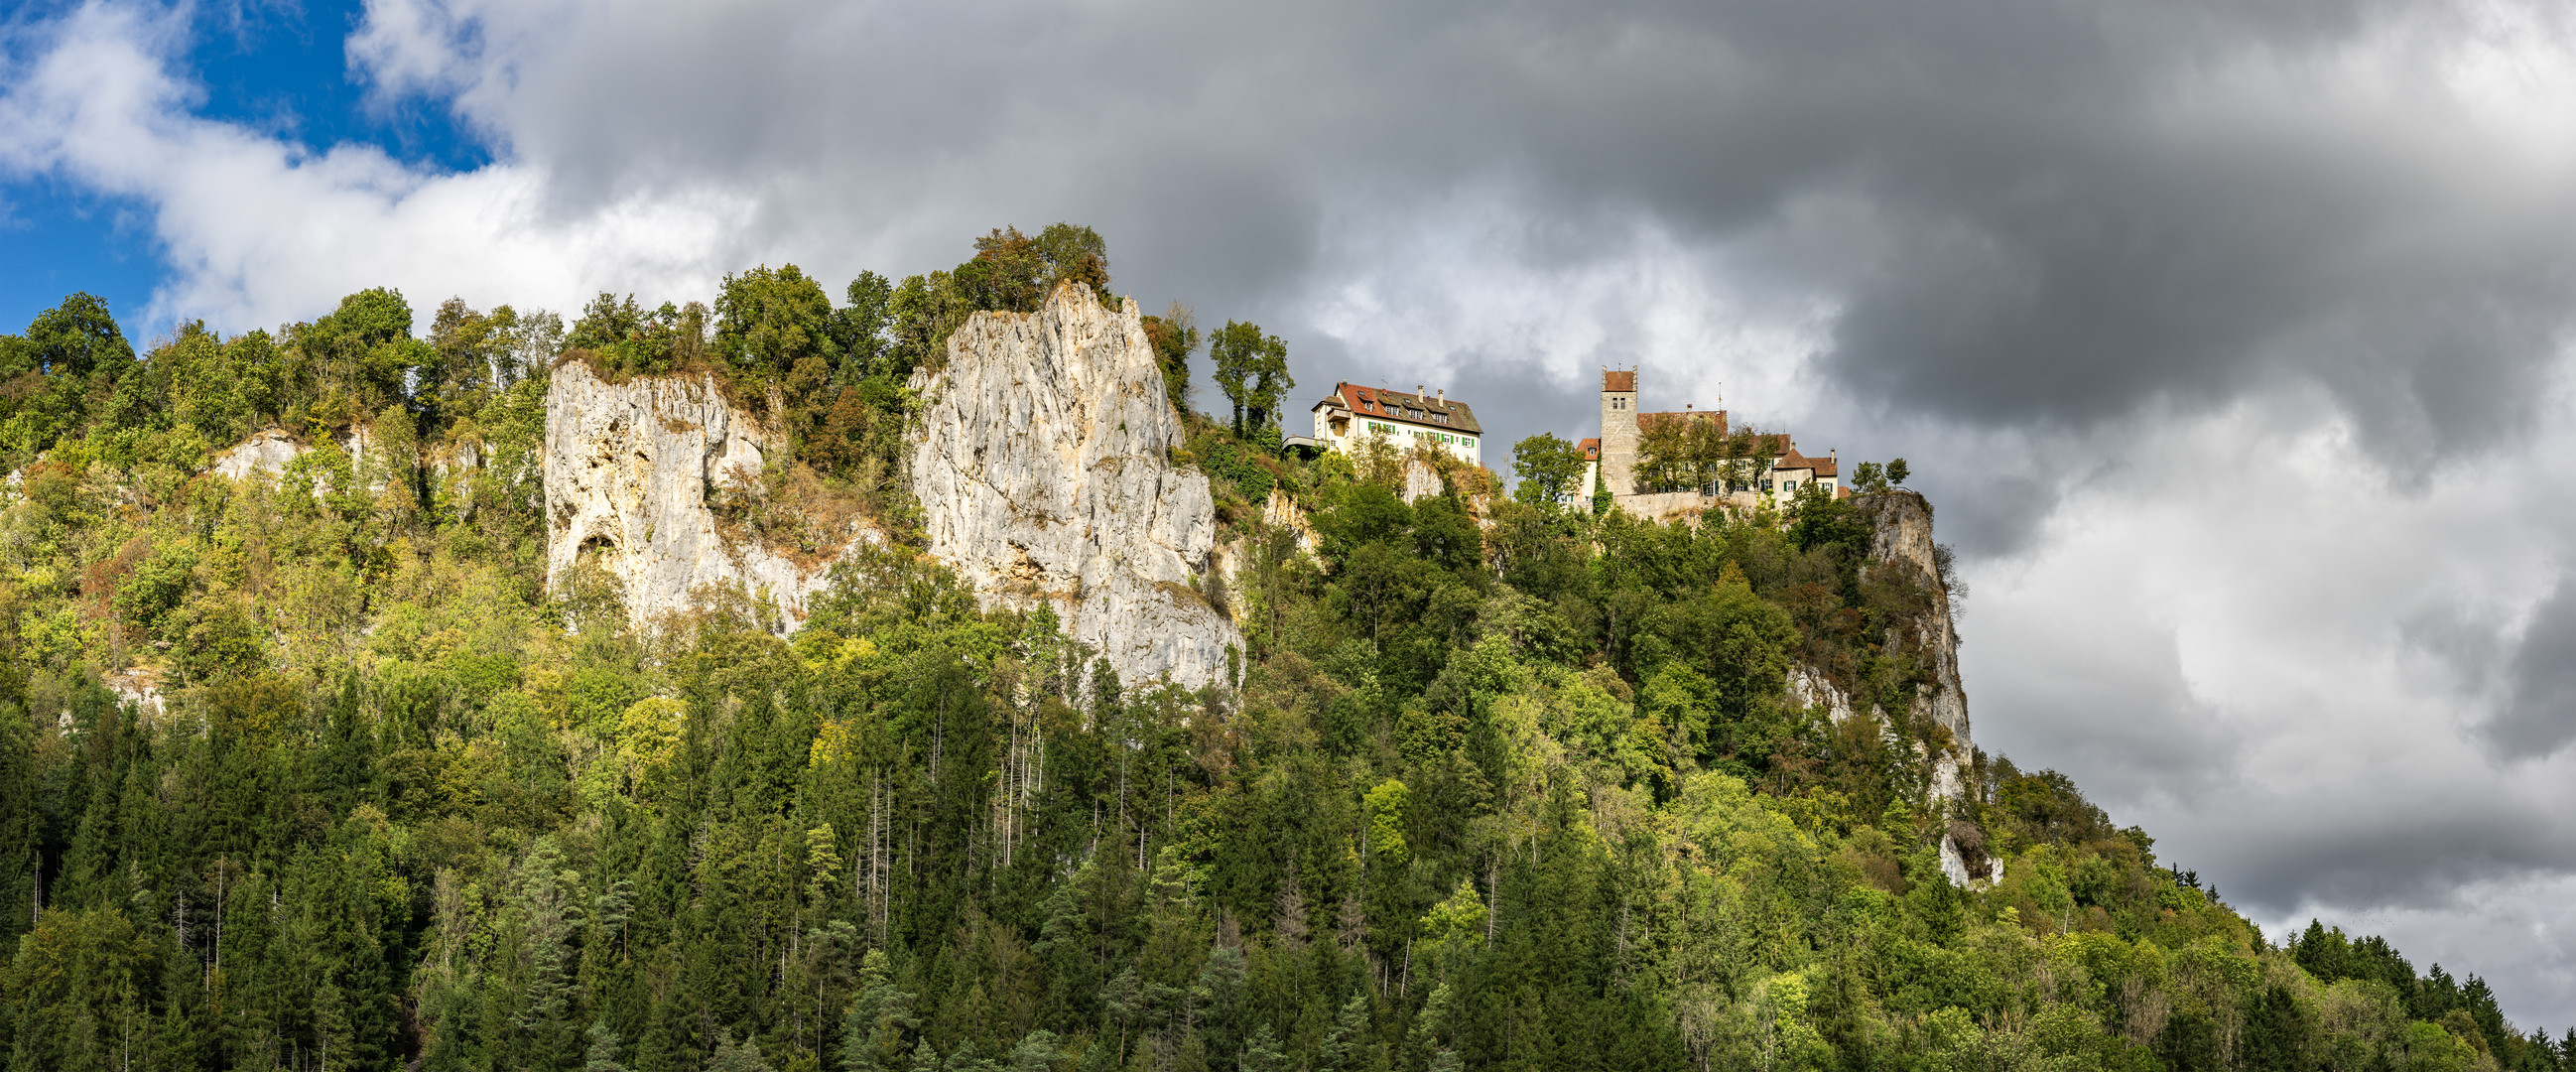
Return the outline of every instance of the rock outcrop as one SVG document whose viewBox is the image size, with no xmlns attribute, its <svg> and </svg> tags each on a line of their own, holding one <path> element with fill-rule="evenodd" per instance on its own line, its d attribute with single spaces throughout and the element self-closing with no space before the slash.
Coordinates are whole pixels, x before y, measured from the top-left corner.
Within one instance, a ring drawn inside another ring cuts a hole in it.
<svg viewBox="0 0 2576 1072">
<path fill-rule="evenodd" d="M 1856 716 L 1850 697 L 1823 675 L 1806 666 L 1793 666 L 1789 672 L 1787 693 L 1791 704 L 1799 708 L 1822 707 L 1829 718 L 1838 723 Z M 1872 715 L 1884 718 L 1884 712 L 1873 706 Z"/>
<path fill-rule="evenodd" d="M 1972 754 L 1970 722 L 1958 668 L 1956 627 L 1948 590 L 1941 578 L 1931 507 L 1921 495 L 1905 490 L 1863 496 L 1855 504 L 1874 526 L 1869 571 L 1897 569 L 1913 576 L 1929 592 L 1930 608 L 1909 622 L 1891 626 L 1890 644 L 1911 650 L 1929 667 L 1931 680 L 1917 685 L 1913 709 L 1949 732 L 1950 750 L 1934 757 L 1932 793 L 1936 799 L 1956 800 L 1965 789 L 1960 767 Z M 1972 826 L 1959 821 L 1944 835 L 1940 850 L 1943 869 L 1959 884 L 1992 877 L 1982 858 L 1982 834 Z"/>
<path fill-rule="evenodd" d="M 1316 553 L 1320 545 L 1320 538 L 1306 512 L 1285 492 L 1274 486 L 1265 502 L 1261 519 L 1262 524 L 1287 532 L 1298 551 L 1310 554 Z"/>
<path fill-rule="evenodd" d="M 833 555 L 791 557 L 724 530 L 709 500 L 728 491 L 756 490 L 767 457 L 776 450 L 777 434 L 732 403 L 709 373 L 640 377 L 619 384 L 605 381 L 584 361 L 569 358 L 556 364 L 546 395 L 544 482 L 549 533 L 547 582 L 552 589 L 587 554 L 622 583 L 628 612 L 639 625 L 686 606 L 699 586 L 734 584 L 777 612 L 774 626 L 790 630 L 803 619 L 808 598 L 823 586 L 836 553 L 879 536 L 854 523 Z"/>
<path fill-rule="evenodd" d="M 1038 313 L 977 313 L 949 339 L 946 367 L 917 373 L 909 385 L 926 400 L 909 467 L 931 551 L 972 583 L 987 603 L 1026 608 L 1052 604 L 1067 634 L 1100 652 L 1130 687 L 1165 678 L 1188 687 L 1226 682 L 1230 653 L 1242 643 L 1234 624 L 1202 595 L 1217 546 L 1214 504 L 1205 476 L 1168 458 L 1185 440 L 1134 305 L 1106 309 L 1086 286 L 1058 286 Z"/>
<path fill-rule="evenodd" d="M 283 429 L 271 427 L 255 433 L 216 454 L 207 473 L 235 480 L 248 480 L 255 477 L 282 478 L 294 462 L 318 449 Z M 384 457 L 371 428 L 363 424 L 346 428 L 336 442 L 357 476 L 362 477 L 369 493 L 382 492 L 395 469 L 413 464 L 411 460 Z M 331 485 L 328 476 L 317 476 L 313 490 L 317 497 L 328 492 Z"/>
<path fill-rule="evenodd" d="M 1948 731 L 1960 752 L 1965 753 L 1970 743 L 1970 721 L 1958 670 L 1957 639 L 1948 591 L 1940 579 L 1937 549 L 1932 536 L 1932 509 L 1918 493 L 1898 491 L 1861 497 L 1856 503 L 1873 524 L 1872 569 L 1898 568 L 1917 573 L 1930 594 L 1931 610 L 1903 627 L 1902 640 L 1929 664 L 1934 681 L 1918 686 L 1914 707 Z"/>
<path fill-rule="evenodd" d="M 1423 498 L 1441 495 L 1446 491 L 1446 483 L 1439 473 L 1420 459 L 1407 459 L 1403 477 L 1403 485 L 1400 495 L 1404 502 L 1412 504 Z"/>
<path fill-rule="evenodd" d="M 1866 495 L 1854 504 L 1874 527 L 1866 573 L 1897 570 L 1929 596 L 1926 609 L 1911 620 L 1890 625 L 1889 647 L 1915 653 L 1930 670 L 1930 681 L 1918 684 L 1911 709 L 1948 731 L 1949 748 L 1932 757 L 1931 795 L 1938 800 L 1957 800 L 1966 788 L 1960 772 L 1973 750 L 1965 697 L 1958 671 L 1956 632 L 1949 594 L 1939 574 L 1939 553 L 1932 537 L 1932 511 L 1927 501 L 1917 493 L 1902 491 Z M 1837 722 L 1858 716 L 1856 704 L 1827 675 L 1809 666 L 1792 666 L 1785 689 L 1789 702 L 1800 707 L 1821 707 Z M 1940 851 L 1943 869 L 1958 884 L 1996 877 L 1981 855 L 1982 833 L 1967 823 L 1956 821 L 1944 835 Z M 1884 720 L 1888 714 L 1873 702 L 1867 715 Z"/>
<path fill-rule="evenodd" d="M 271 428 L 258 432 L 217 454 L 210 469 L 212 474 L 235 480 L 246 480 L 260 473 L 275 477 L 283 473 L 288 465 L 310 449 L 297 441 L 282 429 Z"/>
</svg>

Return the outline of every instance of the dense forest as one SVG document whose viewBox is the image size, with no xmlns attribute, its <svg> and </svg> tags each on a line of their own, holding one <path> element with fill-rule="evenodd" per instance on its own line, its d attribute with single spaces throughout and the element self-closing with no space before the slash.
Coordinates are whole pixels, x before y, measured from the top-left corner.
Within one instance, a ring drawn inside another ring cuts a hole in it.
<svg viewBox="0 0 2576 1072">
<path fill-rule="evenodd" d="M 0 1049 L 11 1070 L 1226 1070 L 1693 1069 L 2576 1070 L 2576 1038 L 2507 1025 L 2486 985 L 2331 929 L 2267 936 L 2059 775 L 1972 752 L 1957 801 L 1930 791 L 1944 737 L 1911 707 L 1927 668 L 1890 633 L 1955 581 L 1870 561 L 1870 503 L 1902 487 L 1695 524 L 1640 523 L 1552 486 L 1513 497 L 1473 470 L 1409 504 L 1387 458 L 1280 458 L 1287 347 L 1247 322 L 1206 331 L 1178 304 L 1145 321 L 1175 404 L 1191 405 L 1190 359 L 1206 352 L 1228 408 L 1190 419 L 1189 445 L 1251 557 L 1231 600 L 1248 646 L 1227 688 L 1121 681 L 1038 613 L 992 612 L 916 548 L 898 448 L 915 403 L 903 384 L 974 310 L 1029 310 L 1059 281 L 1109 288 L 1107 248 L 1085 227 L 993 232 L 954 270 L 852 281 L 838 298 L 793 266 L 730 275 L 712 301 L 657 305 L 605 293 L 574 317 L 446 301 L 422 325 L 401 293 L 364 289 L 313 321 L 228 337 L 188 323 L 138 357 L 100 300 L 77 294 L 0 344 L 0 905 Z M 764 478 L 772 495 L 848 494 L 900 538 L 846 561 L 802 628 L 780 637 L 736 594 L 640 629 L 598 577 L 547 591 L 539 450 L 548 371 L 569 354 L 623 377 L 709 370 L 794 438 Z M 215 452 L 270 427 L 315 445 L 275 479 L 209 473 Z M 1837 720 L 1787 701 L 1790 667 L 1822 667 L 1884 717 Z M 1288 491 L 1313 520 L 1312 550 L 1261 520 L 1272 489 Z M 1944 837 L 2003 875 L 1962 889 L 1939 865 Z"/>
</svg>

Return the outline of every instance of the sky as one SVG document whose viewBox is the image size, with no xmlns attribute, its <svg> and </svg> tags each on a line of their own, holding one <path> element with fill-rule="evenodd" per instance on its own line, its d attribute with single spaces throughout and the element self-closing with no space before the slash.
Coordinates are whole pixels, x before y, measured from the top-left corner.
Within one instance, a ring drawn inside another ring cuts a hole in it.
<svg viewBox="0 0 2576 1072">
<path fill-rule="evenodd" d="M 384 0 L 363 5 L 23 3 L 0 17 L 0 330 L 84 289 L 105 296 L 138 342 L 195 319 L 228 333 L 313 318 L 362 287 L 398 286 L 423 313 L 445 298 L 573 312 L 596 292 L 707 299 L 725 272 L 793 262 L 829 281 L 953 266 L 988 228 L 1078 221 L 1107 236 L 1116 292 L 1279 334 L 1304 395 L 1341 381 L 1446 390 L 1476 407 L 1497 469 L 1526 434 L 1595 435 L 1600 369 L 1636 366 L 1646 408 L 1714 407 L 1856 460 L 1906 456 L 1968 581 L 1961 654 L 1977 745 L 2030 769 L 2057 768 L 2276 936 L 2313 918 L 2390 938 L 2418 964 L 2487 977 L 2520 1027 L 2567 1028 L 2576 1002 L 2576 318 L 2576 8 L 2507 2 L 2320 5 L 1395 3 L 1192 4 L 1143 0 L 955 5 Z"/>
</svg>

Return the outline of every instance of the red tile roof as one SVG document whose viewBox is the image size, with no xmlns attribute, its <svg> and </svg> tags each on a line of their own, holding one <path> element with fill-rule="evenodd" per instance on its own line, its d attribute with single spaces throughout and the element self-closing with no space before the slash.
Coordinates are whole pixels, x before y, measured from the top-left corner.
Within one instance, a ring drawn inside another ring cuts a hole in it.
<svg viewBox="0 0 2576 1072">
<path fill-rule="evenodd" d="M 1774 470 L 1811 470 L 1814 477 L 1838 477 L 1838 462 L 1834 457 L 1818 458 L 1801 455 L 1792 448 L 1789 452 L 1780 456 L 1773 466 Z"/>
<path fill-rule="evenodd" d="M 1619 371 L 1605 370 L 1603 376 L 1603 391 L 1634 393 L 1636 389 L 1636 374 L 1634 370 Z"/>
<path fill-rule="evenodd" d="M 1600 440 L 1596 438 L 1586 438 L 1581 440 L 1577 444 L 1587 461 L 1597 461 L 1600 453 Z"/>
<path fill-rule="evenodd" d="M 1418 395 L 1339 382 L 1334 392 L 1319 404 L 1338 404 L 1358 415 L 1395 421 L 1466 435 L 1482 435 L 1481 427 L 1468 405 L 1458 400 L 1444 400 L 1438 395 Z"/>
</svg>

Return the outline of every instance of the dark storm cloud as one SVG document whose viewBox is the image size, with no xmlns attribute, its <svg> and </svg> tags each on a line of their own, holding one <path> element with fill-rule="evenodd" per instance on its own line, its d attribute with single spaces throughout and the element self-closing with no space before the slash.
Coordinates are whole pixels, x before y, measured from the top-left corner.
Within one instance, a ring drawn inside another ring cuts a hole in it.
<svg viewBox="0 0 2576 1072">
<path fill-rule="evenodd" d="M 2534 759 L 2554 753 L 2576 738 L 2576 584 L 2563 578 L 2539 606 L 2509 670 L 2510 700 L 2496 718 L 2483 727 L 2491 743 L 2511 759 Z"/>
<path fill-rule="evenodd" d="M 2284 377 L 2320 383 L 2363 423 L 2374 455 L 2402 470 L 2520 432 L 2567 295 L 2569 196 L 2538 193 L 2425 238 L 2422 223 L 2479 196 L 2440 155 L 2469 146 L 2443 87 L 2426 78 L 2388 88 L 2387 109 L 2335 99 L 2332 66 L 2390 20 L 2442 21 L 2403 9 L 2272 7 L 2143 12 L 2089 5 L 1678 5 L 1635 8 L 1548 4 L 1466 8 L 1430 5 L 879 9 L 786 6 L 588 26 L 545 65 L 492 66 L 508 98 L 464 97 L 488 128 L 556 175 L 555 197 L 585 202 L 640 185 L 712 182 L 777 192 L 758 224 L 774 246 L 828 233 L 809 183 L 842 187 L 841 209 L 897 256 L 935 264 L 982 226 L 1081 215 L 1113 237 L 1129 286 L 1219 309 L 1256 308 L 1311 272 L 1325 203 L 1510 173 L 1524 186 L 1530 213 L 1563 222 L 1633 211 L 1710 244 L 1770 225 L 1800 199 L 1830 195 L 1859 225 L 1781 262 L 1846 303 L 1823 368 L 1855 402 L 1987 428 L 2090 427 L 2159 400 L 2204 407 Z M 1598 256 L 1623 233 L 1568 225 L 1523 248 L 1537 268 Z M 461 38 L 506 58 L 488 25 Z M 657 57 L 649 65 L 606 62 L 620 50 Z M 784 167 L 820 155 L 830 168 Z"/>
</svg>

